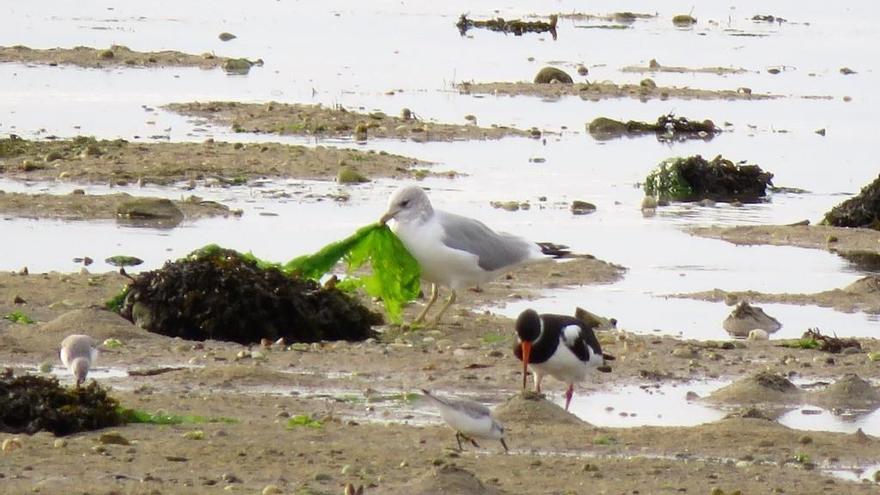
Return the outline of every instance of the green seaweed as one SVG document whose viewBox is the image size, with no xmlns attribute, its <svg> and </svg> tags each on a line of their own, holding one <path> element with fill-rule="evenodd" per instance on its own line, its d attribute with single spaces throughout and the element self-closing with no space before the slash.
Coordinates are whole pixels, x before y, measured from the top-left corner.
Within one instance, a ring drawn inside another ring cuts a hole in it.
<svg viewBox="0 0 880 495">
<path fill-rule="evenodd" d="M 119 415 L 124 423 L 137 423 L 142 424 L 165 425 L 191 424 L 214 423 L 224 423 L 231 424 L 239 422 L 235 419 L 226 417 L 209 417 L 198 415 L 179 415 L 160 412 L 151 413 L 146 411 L 119 407 L 117 411 Z"/>
<path fill-rule="evenodd" d="M 19 310 L 17 310 L 6 314 L 2 317 L 5 319 L 19 324 L 32 324 L 36 322 L 25 313 Z"/>
<path fill-rule="evenodd" d="M 645 183 L 645 191 L 647 195 L 654 196 L 660 196 L 667 200 L 669 197 L 676 198 L 685 198 L 690 196 L 694 193 L 691 187 L 682 175 L 679 167 L 674 165 L 678 163 L 678 158 L 665 160 L 647 176 Z"/>
<path fill-rule="evenodd" d="M 305 427 L 313 429 L 319 429 L 324 427 L 323 423 L 321 421 L 314 419 L 307 415 L 297 415 L 288 419 L 286 423 L 286 429 L 294 429 L 300 427 Z"/>
<path fill-rule="evenodd" d="M 123 306 L 125 300 L 129 292 L 130 286 L 125 286 L 120 292 L 104 303 L 106 309 L 115 313 L 119 313 Z"/>
<path fill-rule="evenodd" d="M 804 349 L 815 349 L 819 348 L 819 344 L 818 340 L 811 338 L 803 338 L 799 339 L 794 339 L 785 341 L 780 344 L 783 347 L 789 348 Z"/>
<path fill-rule="evenodd" d="M 399 322 L 404 305 L 418 296 L 420 288 L 419 282 L 420 270 L 418 263 L 406 249 L 394 233 L 385 225 L 373 224 L 361 228 L 352 235 L 340 241 L 331 243 L 312 255 L 300 256 L 280 267 L 286 273 L 295 273 L 303 277 L 317 280 L 335 266 L 339 260 L 345 259 L 349 274 L 369 262 L 373 268 L 371 274 L 360 277 L 349 277 L 338 285 L 341 290 L 362 287 L 371 296 L 381 298 L 390 319 L 395 322 Z"/>
</svg>

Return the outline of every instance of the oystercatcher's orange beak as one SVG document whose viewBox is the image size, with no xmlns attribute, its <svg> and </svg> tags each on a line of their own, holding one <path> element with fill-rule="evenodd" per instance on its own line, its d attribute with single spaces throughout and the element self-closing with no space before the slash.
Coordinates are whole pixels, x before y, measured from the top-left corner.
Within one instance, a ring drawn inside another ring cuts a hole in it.
<svg viewBox="0 0 880 495">
<path fill-rule="evenodd" d="M 522 377 L 523 379 L 523 390 L 526 390 L 527 386 L 527 380 L 528 366 L 530 354 L 532 343 L 527 341 L 522 341 L 521 344 L 523 371 Z"/>
</svg>

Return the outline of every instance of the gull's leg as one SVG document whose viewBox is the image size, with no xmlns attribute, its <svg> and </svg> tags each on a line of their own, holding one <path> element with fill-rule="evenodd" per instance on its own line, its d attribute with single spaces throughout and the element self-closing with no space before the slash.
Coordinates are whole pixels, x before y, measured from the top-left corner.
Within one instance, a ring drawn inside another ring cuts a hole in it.
<svg viewBox="0 0 880 495">
<path fill-rule="evenodd" d="M 540 394 L 541 392 L 541 384 L 543 379 L 543 375 L 536 372 L 534 372 L 535 381 L 536 387 L 536 393 Z"/>
<path fill-rule="evenodd" d="M 428 311 L 431 307 L 436 301 L 438 297 L 439 293 L 439 289 L 437 285 L 432 283 L 431 295 L 427 304 L 421 312 L 413 322 L 414 324 L 421 323 L 425 320 L 426 315 Z"/>
<path fill-rule="evenodd" d="M 461 443 L 461 439 L 464 435 L 463 436 L 460 432 L 456 432 L 456 436 L 455 436 L 458 443 L 458 449 L 459 451 L 463 451 L 463 448 Z"/>
<path fill-rule="evenodd" d="M 433 325 L 435 326 L 439 325 L 441 319 L 443 315 L 446 311 L 455 301 L 457 296 L 455 290 L 451 290 L 451 293 L 449 298 L 436 316 L 433 321 Z"/>
<path fill-rule="evenodd" d="M 507 445 L 503 437 L 500 440 L 501 443 L 504 448 L 505 452 L 509 452 L 508 446 Z"/>
<path fill-rule="evenodd" d="M 477 444 L 477 442 L 472 438 L 467 439 L 471 442 L 474 447 L 479 448 L 481 447 Z"/>
<path fill-rule="evenodd" d="M 566 401 L 565 404 L 565 410 L 568 411 L 569 407 L 573 394 L 573 391 L 574 383 L 570 384 L 565 394 Z"/>
</svg>

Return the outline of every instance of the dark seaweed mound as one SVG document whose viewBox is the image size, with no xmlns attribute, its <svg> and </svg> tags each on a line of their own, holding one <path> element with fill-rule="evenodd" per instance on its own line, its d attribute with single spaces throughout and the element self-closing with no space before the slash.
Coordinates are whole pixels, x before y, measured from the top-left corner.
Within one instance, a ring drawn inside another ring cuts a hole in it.
<svg viewBox="0 0 880 495">
<path fill-rule="evenodd" d="M 710 199 L 720 201 L 756 202 L 766 195 L 766 187 L 772 184 L 773 173 L 766 172 L 756 165 L 738 165 L 720 155 L 709 161 L 698 155 L 686 158 L 679 158 L 669 164 L 665 172 L 653 172 L 646 181 L 646 193 L 680 201 L 699 201 L 703 199 Z"/>
<path fill-rule="evenodd" d="M 33 434 L 39 431 L 50 431 L 57 436 L 61 436 L 119 425 L 123 422 L 117 410 L 119 405 L 116 400 L 107 396 L 107 392 L 93 381 L 88 385 L 77 389 L 60 387 L 57 379 L 31 375 L 13 376 L 11 369 L 6 369 L 0 376 L 0 432 Z"/>
<path fill-rule="evenodd" d="M 372 336 L 371 325 L 382 323 L 382 317 L 335 288 L 322 288 L 314 281 L 287 276 L 277 269 L 259 267 L 254 260 L 246 258 L 236 251 L 217 248 L 196 252 L 181 260 L 166 263 L 163 268 L 141 274 L 133 281 L 120 311 L 122 316 L 151 332 L 192 340 L 216 339 L 244 344 L 258 343 L 263 338 L 274 340 L 282 337 L 289 342 L 313 342 L 325 340 L 362 340 Z"/>
<path fill-rule="evenodd" d="M 862 190 L 858 195 L 845 201 L 831 209 L 824 217 L 823 224 L 841 227 L 860 227 L 880 230 L 880 176 Z"/>
</svg>

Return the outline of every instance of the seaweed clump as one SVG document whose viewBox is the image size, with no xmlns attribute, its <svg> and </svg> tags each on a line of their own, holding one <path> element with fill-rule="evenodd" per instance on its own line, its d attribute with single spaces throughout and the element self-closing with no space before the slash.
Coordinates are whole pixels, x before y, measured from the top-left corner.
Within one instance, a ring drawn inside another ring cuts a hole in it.
<svg viewBox="0 0 880 495">
<path fill-rule="evenodd" d="M 880 176 L 871 183 L 862 189 L 858 195 L 849 199 L 834 207 L 826 213 L 822 222 L 822 224 L 842 227 L 869 228 L 880 231 Z"/>
<path fill-rule="evenodd" d="M 493 31 L 507 33 L 512 33 L 517 36 L 521 36 L 527 32 L 539 33 L 550 32 L 554 40 L 557 39 L 557 31 L 556 31 L 558 16 L 554 14 L 549 17 L 549 22 L 539 21 L 525 21 L 517 19 L 511 20 L 506 20 L 502 18 L 491 19 L 483 21 L 469 19 L 466 14 L 462 14 L 459 19 L 456 25 L 461 35 L 464 36 L 470 28 L 481 28 Z"/>
<path fill-rule="evenodd" d="M 722 131 L 710 120 L 696 121 L 681 117 L 677 117 L 673 114 L 660 115 L 655 123 L 630 120 L 625 122 L 603 117 L 599 117 L 590 122 L 587 127 L 588 132 L 596 139 L 601 140 L 611 139 L 627 135 L 637 135 L 654 133 L 659 141 L 663 142 L 674 141 L 679 141 L 696 138 L 709 140 Z"/>
<path fill-rule="evenodd" d="M 720 155 L 709 161 L 698 155 L 685 158 L 674 158 L 665 160 L 647 176 L 645 183 L 645 193 L 665 200 L 688 201 L 698 201 L 702 200 L 756 202 L 766 195 L 766 188 L 772 184 L 773 173 L 766 172 L 756 165 L 738 165 Z"/>
<path fill-rule="evenodd" d="M 0 376 L 0 432 L 16 434 L 20 433 L 33 434 L 39 431 L 49 431 L 59 437 L 83 431 L 89 431 L 123 424 L 123 419 L 118 410 L 119 406 L 116 400 L 108 396 L 106 390 L 93 381 L 86 386 L 77 388 L 62 388 L 57 379 L 30 375 L 13 376 L 12 369 L 6 369 Z"/>
<path fill-rule="evenodd" d="M 371 325 L 382 323 L 382 318 L 336 288 L 322 288 L 316 281 L 285 274 L 277 266 L 266 266 L 250 256 L 211 245 L 177 261 L 169 261 L 160 269 L 139 274 L 132 282 L 120 311 L 122 316 L 151 332 L 192 340 L 215 339 L 247 344 L 282 338 L 289 342 L 313 342 L 325 340 L 364 340 L 372 335 Z"/>
</svg>

